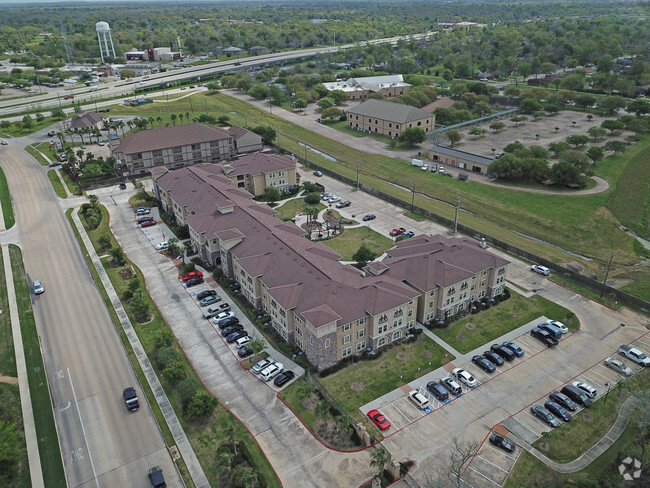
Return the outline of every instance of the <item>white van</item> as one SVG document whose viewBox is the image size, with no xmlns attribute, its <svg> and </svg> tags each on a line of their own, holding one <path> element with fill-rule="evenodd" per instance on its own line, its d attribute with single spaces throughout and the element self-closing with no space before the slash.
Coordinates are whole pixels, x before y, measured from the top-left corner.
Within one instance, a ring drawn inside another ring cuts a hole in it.
<svg viewBox="0 0 650 488">
<path fill-rule="evenodd" d="M 283 367 L 282 363 L 274 363 L 266 368 L 260 373 L 260 377 L 265 381 L 269 381 L 282 372 Z"/>
<path fill-rule="evenodd" d="M 412 390 L 408 395 L 409 399 L 419 408 L 423 410 L 429 406 L 429 402 L 427 398 L 416 390 Z"/>
<path fill-rule="evenodd" d="M 424 163 L 423 162 L 422 160 L 418 159 L 412 159 L 411 164 L 413 166 L 422 167 Z"/>
<path fill-rule="evenodd" d="M 236 345 L 237 349 L 238 349 L 248 344 L 252 339 L 250 336 L 244 336 L 236 341 Z"/>
</svg>

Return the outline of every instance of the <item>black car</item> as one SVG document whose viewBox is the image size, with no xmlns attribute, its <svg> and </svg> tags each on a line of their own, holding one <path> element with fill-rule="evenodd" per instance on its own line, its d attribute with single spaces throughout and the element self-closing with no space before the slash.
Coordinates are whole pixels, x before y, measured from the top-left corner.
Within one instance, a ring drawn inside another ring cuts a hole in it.
<svg viewBox="0 0 650 488">
<path fill-rule="evenodd" d="M 220 329 L 224 329 L 231 326 L 239 325 L 240 323 L 238 318 L 236 317 L 226 317 L 228 318 L 221 319 L 219 320 L 218 325 Z"/>
<path fill-rule="evenodd" d="M 515 357 L 515 353 L 508 347 L 498 344 L 493 344 L 490 349 L 493 352 L 497 354 L 507 361 L 512 361 Z"/>
<path fill-rule="evenodd" d="M 531 331 L 530 334 L 544 344 L 548 348 L 552 347 L 557 346 L 558 342 L 547 330 L 542 329 L 538 327 L 534 327 Z"/>
<path fill-rule="evenodd" d="M 233 333 L 244 329 L 243 325 L 238 323 L 237 324 L 231 325 L 225 328 L 221 331 L 221 335 L 224 337 L 228 337 L 229 335 Z"/>
<path fill-rule="evenodd" d="M 162 470 L 158 465 L 154 467 L 149 469 L 148 474 L 149 480 L 152 488 L 166 488 L 166 482 L 165 482 Z"/>
<path fill-rule="evenodd" d="M 462 392 L 461 386 L 452 378 L 448 377 L 443 377 L 445 378 L 441 378 L 440 383 L 453 395 L 457 397 L 461 396 Z"/>
<path fill-rule="evenodd" d="M 377 217 L 373 214 L 367 214 L 361 219 L 364 221 L 368 221 L 373 220 Z"/>
<path fill-rule="evenodd" d="M 478 355 L 474 355 L 472 359 L 472 362 L 478 366 L 479 368 L 488 373 L 493 373 L 496 369 L 494 365 L 489 361 L 483 357 Z"/>
<path fill-rule="evenodd" d="M 521 357 L 525 354 L 522 348 L 516 344 L 509 341 L 505 341 L 501 344 L 505 347 L 509 349 L 514 353 L 516 357 Z"/>
<path fill-rule="evenodd" d="M 124 190 L 127 188 L 126 183 L 124 181 L 120 181 L 119 185 L 119 189 Z"/>
<path fill-rule="evenodd" d="M 531 413 L 536 417 L 549 426 L 553 428 L 561 426 L 560 420 L 555 417 L 552 413 L 545 408 L 538 405 L 534 405 L 531 409 Z"/>
<path fill-rule="evenodd" d="M 491 362 L 497 366 L 501 366 L 505 363 L 504 362 L 503 358 L 496 353 L 491 351 L 485 351 L 483 354 L 484 357 Z"/>
<path fill-rule="evenodd" d="M 226 342 L 228 343 L 232 343 L 239 339 L 248 335 L 246 330 L 245 329 L 241 329 L 241 330 L 236 331 L 226 337 Z"/>
<path fill-rule="evenodd" d="M 282 386 L 289 382 L 290 381 L 295 377 L 295 373 L 292 370 L 288 370 L 281 373 L 275 378 L 274 383 L 277 386 Z"/>
<path fill-rule="evenodd" d="M 214 296 L 218 294 L 217 293 L 216 290 L 209 289 L 211 290 L 206 290 L 201 292 L 197 294 L 196 298 L 199 300 L 206 298 L 210 296 Z"/>
<path fill-rule="evenodd" d="M 514 452 L 515 448 L 515 444 L 506 438 L 495 433 L 492 433 L 489 439 L 490 443 L 496 446 L 509 452 Z"/>
<path fill-rule="evenodd" d="M 573 413 L 577 409 L 577 405 L 568 397 L 564 394 L 556 391 L 552 391 L 549 396 L 552 401 L 562 406 Z"/>
<path fill-rule="evenodd" d="M 204 282 L 204 279 L 201 277 L 194 277 L 196 278 L 192 278 L 185 282 L 186 287 L 189 288 L 200 284 Z"/>
<path fill-rule="evenodd" d="M 588 397 L 586 393 L 578 388 L 572 385 L 565 385 L 561 390 L 561 392 L 575 402 L 584 407 L 588 407 L 592 404 L 592 400 Z"/>
<path fill-rule="evenodd" d="M 556 416 L 566 422 L 571 421 L 571 416 L 564 407 L 555 402 L 549 400 L 545 402 L 544 407 Z"/>
<path fill-rule="evenodd" d="M 428 391 L 432 393 L 435 397 L 437 399 L 442 402 L 446 403 L 450 401 L 448 393 L 445 389 L 440 383 L 433 381 L 427 383 L 426 387 Z"/>
<path fill-rule="evenodd" d="M 146 222 L 149 222 L 154 220 L 153 217 L 147 216 L 143 217 L 140 217 L 137 221 L 140 225 Z"/>
<path fill-rule="evenodd" d="M 242 346 L 238 351 L 238 356 L 242 358 L 245 358 L 253 354 L 253 353 L 252 349 L 247 346 Z"/>
</svg>

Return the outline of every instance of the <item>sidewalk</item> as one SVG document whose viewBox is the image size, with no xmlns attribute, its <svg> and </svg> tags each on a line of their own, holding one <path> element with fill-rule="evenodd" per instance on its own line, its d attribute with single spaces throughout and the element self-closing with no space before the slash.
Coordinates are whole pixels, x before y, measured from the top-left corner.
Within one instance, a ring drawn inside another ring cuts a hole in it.
<svg viewBox="0 0 650 488">
<path fill-rule="evenodd" d="M 567 474 L 577 472 L 587 467 L 593 461 L 606 451 L 620 436 L 627 426 L 629 418 L 632 412 L 635 398 L 630 396 L 621 406 L 617 419 L 614 424 L 604 437 L 577 459 L 568 463 L 563 464 L 557 463 L 551 460 L 529 444 L 523 441 L 519 440 L 518 444 L 552 469 L 558 472 Z"/>
<path fill-rule="evenodd" d="M 72 217 L 100 279 L 109 297 L 141 368 L 144 373 L 159 406 L 176 442 L 176 446 L 180 452 L 196 486 L 200 488 L 206 488 L 210 486 L 201 466 L 172 406 L 152 366 L 120 300 L 116 293 L 98 256 L 80 220 L 77 211 L 72 211 Z"/>
<path fill-rule="evenodd" d="M 25 359 L 18 310 L 8 246 L 3 244 L 2 250 L 11 324 L 17 371 L 23 422 L 31 483 L 31 487 L 38 488 L 45 487 L 40 459 L 37 435 L 34 420 Z"/>
</svg>

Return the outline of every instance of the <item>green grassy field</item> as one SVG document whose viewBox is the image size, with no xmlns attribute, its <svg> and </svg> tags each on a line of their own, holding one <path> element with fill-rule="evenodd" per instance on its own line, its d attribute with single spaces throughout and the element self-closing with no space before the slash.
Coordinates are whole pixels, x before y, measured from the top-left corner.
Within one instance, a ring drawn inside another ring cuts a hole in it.
<svg viewBox="0 0 650 488">
<path fill-rule="evenodd" d="M 349 228 L 336 236 L 322 242 L 341 255 L 343 261 L 353 261 L 352 257 L 363 243 L 378 256 L 394 246 L 393 240 L 380 234 L 366 226 Z"/>
<path fill-rule="evenodd" d="M 11 202 L 11 196 L 8 187 L 7 181 L 3 170 L 0 167 L 0 205 L 2 205 L 3 218 L 4 222 L 4 227 L 9 230 L 15 223 L 15 219 Z"/>
<path fill-rule="evenodd" d="M 303 212 L 304 208 L 307 204 L 305 203 L 303 198 L 298 198 L 289 201 L 278 207 L 273 208 L 278 212 L 278 218 L 285 220 L 291 219 L 295 218 L 297 212 Z M 318 204 L 310 206 L 318 208 L 319 212 L 326 207 L 322 203 L 318 203 Z"/>
<path fill-rule="evenodd" d="M 450 326 L 447 330 L 441 329 L 433 329 L 435 334 L 459 352 L 467 353 L 485 344 L 487 349 L 495 339 L 543 315 L 562 322 L 572 331 L 577 330 L 579 324 L 576 316 L 564 308 L 542 297 L 535 295 L 530 299 L 526 298 L 511 290 L 511 298 L 489 309 L 474 315 L 470 315 Z"/>
<path fill-rule="evenodd" d="M 57 170 L 53 169 L 48 171 L 47 175 L 58 197 L 63 199 L 67 198 L 67 194 L 57 174 Z"/>
</svg>

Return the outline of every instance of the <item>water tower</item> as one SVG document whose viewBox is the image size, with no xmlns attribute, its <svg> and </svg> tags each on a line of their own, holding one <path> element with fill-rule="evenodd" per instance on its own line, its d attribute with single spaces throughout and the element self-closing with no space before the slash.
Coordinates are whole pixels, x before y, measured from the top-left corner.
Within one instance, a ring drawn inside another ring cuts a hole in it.
<svg viewBox="0 0 650 488">
<path fill-rule="evenodd" d="M 96 29 L 98 37 L 100 52 L 102 63 L 104 62 L 104 57 L 112 56 L 114 58 L 116 57 L 112 38 L 110 26 L 107 22 L 100 21 L 96 23 Z M 110 50 L 108 43 L 110 39 Z M 102 41 L 103 39 L 104 46 L 102 46 Z"/>
</svg>

